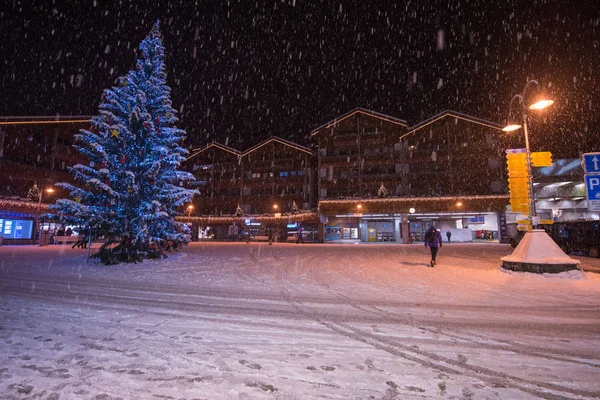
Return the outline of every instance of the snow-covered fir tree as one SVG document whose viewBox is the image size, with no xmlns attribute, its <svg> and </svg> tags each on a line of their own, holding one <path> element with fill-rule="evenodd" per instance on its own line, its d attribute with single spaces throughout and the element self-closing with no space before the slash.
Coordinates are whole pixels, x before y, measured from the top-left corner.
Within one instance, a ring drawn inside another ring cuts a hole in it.
<svg viewBox="0 0 600 400">
<path fill-rule="evenodd" d="M 122 262 L 135 262 L 142 259 L 160 256 L 165 249 L 176 248 L 190 241 L 189 229 L 182 223 L 174 221 L 178 208 L 191 199 L 196 191 L 184 188 L 183 183 L 195 178 L 189 173 L 177 170 L 188 152 L 182 147 L 186 132 L 174 126 L 177 121 L 170 97 L 170 89 L 166 84 L 165 57 L 158 21 L 140 45 L 140 55 L 134 69 L 120 79 L 120 85 L 104 91 L 98 115 L 90 120 L 91 128 L 76 135 L 74 147 L 89 160 L 89 165 L 78 164 L 69 169 L 80 186 L 64 183 L 58 185 L 70 190 L 71 199 L 59 199 L 53 207 L 61 219 L 79 221 L 94 233 L 105 238 L 105 243 L 96 255 L 106 264 Z"/>
</svg>

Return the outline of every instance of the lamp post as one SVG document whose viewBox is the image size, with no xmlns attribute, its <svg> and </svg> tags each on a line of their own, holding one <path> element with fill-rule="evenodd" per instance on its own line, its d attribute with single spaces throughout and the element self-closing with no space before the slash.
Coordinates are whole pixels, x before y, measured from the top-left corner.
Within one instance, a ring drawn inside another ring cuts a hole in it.
<svg viewBox="0 0 600 400">
<path fill-rule="evenodd" d="M 187 211 L 188 217 L 192 216 L 191 215 L 192 210 L 193 212 L 194 207 L 191 203 L 189 206 L 188 204 Z"/>
<path fill-rule="evenodd" d="M 533 183 L 531 155 L 529 143 L 527 120 L 528 114 L 531 110 L 541 110 L 550 106 L 555 102 L 545 96 L 539 84 L 536 80 L 529 80 L 525 86 L 521 94 L 514 95 L 510 102 L 508 123 L 502 130 L 506 132 L 517 130 L 523 127 L 525 137 L 526 169 L 528 179 L 528 183 L 530 207 L 530 213 L 533 226 L 533 219 L 536 215 L 536 209 Z M 519 101 L 521 105 L 522 121 L 523 125 L 518 124 L 511 116 L 511 113 L 515 100 Z M 533 100 L 529 102 L 526 100 Z M 530 97 L 533 95 L 533 99 Z"/>
<path fill-rule="evenodd" d="M 45 191 L 51 194 L 52 192 L 53 194 L 54 190 L 53 188 L 48 188 L 46 189 L 42 189 L 39 191 L 38 204 L 38 208 L 41 208 L 42 199 L 43 195 L 44 190 Z"/>
</svg>

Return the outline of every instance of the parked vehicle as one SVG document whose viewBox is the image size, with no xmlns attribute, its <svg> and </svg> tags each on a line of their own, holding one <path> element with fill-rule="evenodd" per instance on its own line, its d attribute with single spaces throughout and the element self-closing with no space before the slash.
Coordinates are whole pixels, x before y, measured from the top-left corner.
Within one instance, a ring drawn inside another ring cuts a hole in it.
<svg viewBox="0 0 600 400">
<path fill-rule="evenodd" d="M 587 256 L 600 258 L 600 221 L 594 221 L 577 221 L 557 222 L 551 225 L 542 225 L 539 227 L 545 229 L 552 238 L 561 248 L 565 253 L 569 254 L 573 252 L 584 252 Z M 517 246 L 526 232 L 518 232 L 510 237 L 510 243 L 513 248 Z"/>
<path fill-rule="evenodd" d="M 571 222 L 559 222 L 552 225 L 551 235 L 555 242 L 560 246 L 563 251 L 568 254 L 572 252 L 579 251 L 584 252 L 587 256 L 600 258 L 600 221 L 573 221 Z"/>
</svg>

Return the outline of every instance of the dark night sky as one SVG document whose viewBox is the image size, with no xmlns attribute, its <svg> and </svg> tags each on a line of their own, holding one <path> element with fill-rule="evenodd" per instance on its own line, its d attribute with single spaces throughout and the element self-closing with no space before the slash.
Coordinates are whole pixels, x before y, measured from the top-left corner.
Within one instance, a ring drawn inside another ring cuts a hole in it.
<svg viewBox="0 0 600 400">
<path fill-rule="evenodd" d="M 355 107 L 363 107 L 408 120 L 410 126 L 446 108 L 503 123 L 512 94 L 519 93 L 530 77 L 549 87 L 558 103 L 531 123 L 532 150 L 555 150 L 565 156 L 577 156 L 576 151 L 600 151 L 600 1 L 483 1 L 331 2 L 292 0 L 276 1 L 213 1 L 165 0 L 160 2 L 98 1 L 5 1 L 0 12 L 0 66 L 1 92 L 0 115 L 89 115 L 97 112 L 101 91 L 134 66 L 137 46 L 149 31 L 154 21 L 160 17 L 167 55 L 168 82 L 171 87 L 174 107 L 180 110 L 180 127 L 186 129 L 191 143 L 199 146 L 214 139 L 242 149 L 273 134 L 308 145 L 310 130 Z"/>
</svg>

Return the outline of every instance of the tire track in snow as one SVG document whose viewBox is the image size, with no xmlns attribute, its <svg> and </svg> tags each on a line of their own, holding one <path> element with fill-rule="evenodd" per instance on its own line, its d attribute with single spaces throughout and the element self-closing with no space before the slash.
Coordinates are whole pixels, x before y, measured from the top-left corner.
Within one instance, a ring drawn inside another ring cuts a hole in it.
<svg viewBox="0 0 600 400">
<path fill-rule="evenodd" d="M 515 354 L 566 362 L 600 368 L 600 361 L 583 354 L 575 355 L 558 350 L 554 350 L 525 345 L 512 341 L 493 338 L 488 336 L 458 329 L 449 329 L 440 323 L 422 322 L 417 326 L 412 315 L 407 316 L 391 310 L 383 310 L 376 306 L 370 305 L 358 305 L 353 298 L 332 289 L 330 285 L 320 276 L 320 270 L 312 260 L 307 264 L 312 277 L 323 286 L 327 288 L 332 295 L 341 299 L 348 305 L 367 314 L 375 313 L 396 323 L 417 328 L 435 335 L 445 336 L 452 339 L 460 340 L 460 342 L 448 342 L 454 347 L 463 347 L 467 344 L 471 348 L 495 351 L 507 351 Z M 336 270 L 339 274 L 340 266 L 331 266 L 331 261 L 326 259 L 328 265 L 326 270 Z M 588 362 L 574 359 L 569 357 L 593 360 L 597 362 Z M 494 342 L 494 344 L 482 343 L 482 340 Z M 474 336 L 480 340 L 470 339 Z"/>
<path fill-rule="evenodd" d="M 346 337 L 365 343 L 394 355 L 438 371 L 475 378 L 485 382 L 493 386 L 498 385 L 513 388 L 538 397 L 551 400 L 574 399 L 566 395 L 594 397 L 600 397 L 600 392 L 592 392 L 584 390 L 580 390 L 556 384 L 520 378 L 516 376 L 492 370 L 488 368 L 463 363 L 431 352 L 413 348 L 393 340 L 380 337 L 346 323 L 330 321 L 321 317 L 308 306 L 294 298 L 293 294 L 287 289 L 285 284 L 287 267 L 282 264 L 277 270 L 277 281 L 283 297 L 301 314 L 312 319 L 335 332 Z M 539 390 L 542 389 L 550 390 L 561 393 L 555 393 Z"/>
</svg>

